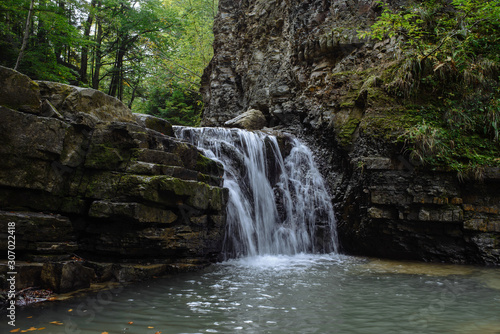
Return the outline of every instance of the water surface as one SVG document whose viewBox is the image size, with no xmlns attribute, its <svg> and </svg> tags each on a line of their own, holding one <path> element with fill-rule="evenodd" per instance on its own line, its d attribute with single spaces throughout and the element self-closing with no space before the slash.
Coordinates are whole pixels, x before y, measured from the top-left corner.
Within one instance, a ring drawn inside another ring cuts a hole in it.
<svg viewBox="0 0 500 334">
<path fill-rule="evenodd" d="M 132 285 L 67 302 L 53 303 L 17 311 L 17 324 L 20 329 L 45 328 L 42 333 L 303 333 L 500 333 L 500 269 L 476 267 L 389 261 L 334 255 L 310 255 L 300 254 L 292 256 L 258 256 L 229 261 L 214 265 L 202 272 L 178 275 Z M 3 321 L 0 325 L 0 332 L 5 333 L 12 329 Z M 54 320 L 63 324 L 51 324 Z"/>
</svg>

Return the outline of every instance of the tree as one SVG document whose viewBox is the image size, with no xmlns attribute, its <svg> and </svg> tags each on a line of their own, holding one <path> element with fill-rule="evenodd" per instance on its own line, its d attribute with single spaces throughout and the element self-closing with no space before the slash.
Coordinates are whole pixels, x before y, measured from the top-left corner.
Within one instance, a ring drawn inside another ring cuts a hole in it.
<svg viewBox="0 0 500 334">
<path fill-rule="evenodd" d="M 218 2 L 214 0 L 191 0 L 183 1 L 167 0 L 167 4 L 172 8 L 179 20 L 179 24 L 174 34 L 170 35 L 170 46 L 166 48 L 156 44 L 151 60 L 155 64 L 150 76 L 145 81 L 146 88 L 141 99 L 136 104 L 138 109 L 144 112 L 165 117 L 175 124 L 190 125 L 198 125 L 202 106 L 202 100 L 199 92 L 202 73 L 212 57 L 213 53 L 212 43 L 213 39 L 212 25 L 217 11 Z M 192 116 L 178 117 L 182 110 Z M 182 103 L 187 103 L 189 111 L 185 107 Z M 190 124 L 185 122 L 191 120 Z"/>
<path fill-rule="evenodd" d="M 200 112 L 200 101 L 198 92 L 202 73 L 212 56 L 212 25 L 217 9 L 217 0 L 41 0 L 3 0 L 0 4 L 0 65 L 16 68 L 34 79 L 55 81 L 94 88 L 115 96 L 137 111 L 143 111 L 152 104 L 147 100 L 157 101 L 160 96 L 168 100 L 161 103 L 175 112 L 185 112 L 189 115 Z M 195 125 L 196 117 L 187 116 Z M 177 118 L 183 122 L 185 118 L 179 114 Z"/>
<path fill-rule="evenodd" d="M 14 70 L 18 70 L 19 64 L 23 56 L 23 54 L 27 44 L 29 36 L 31 24 L 31 19 L 33 11 L 34 5 L 34 0 L 31 0 L 26 22 L 26 26 L 23 39 L 22 45 L 19 53 Z"/>
</svg>

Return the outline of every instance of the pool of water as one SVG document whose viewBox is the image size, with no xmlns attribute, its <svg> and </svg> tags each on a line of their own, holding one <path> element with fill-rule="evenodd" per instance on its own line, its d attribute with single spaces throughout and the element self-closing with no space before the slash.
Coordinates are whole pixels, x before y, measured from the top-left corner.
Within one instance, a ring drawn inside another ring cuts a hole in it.
<svg viewBox="0 0 500 334">
<path fill-rule="evenodd" d="M 27 330 L 41 329 L 40 333 L 219 333 L 479 333 L 500 333 L 500 269 L 476 267 L 402 262 L 333 255 L 303 255 L 290 256 L 261 256 L 230 261 L 214 265 L 202 272 L 179 275 L 121 287 L 65 302 L 58 302 L 17 310 L 16 329 Z M 7 333 L 12 329 L 5 320 L 0 323 L 0 333 Z"/>
</svg>

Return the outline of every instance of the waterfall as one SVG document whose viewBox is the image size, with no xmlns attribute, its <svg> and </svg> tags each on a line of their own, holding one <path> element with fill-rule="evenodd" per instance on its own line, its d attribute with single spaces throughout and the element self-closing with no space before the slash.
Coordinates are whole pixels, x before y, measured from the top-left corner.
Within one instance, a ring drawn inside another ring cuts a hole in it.
<svg viewBox="0 0 500 334">
<path fill-rule="evenodd" d="M 224 187 L 229 188 L 229 199 L 227 209 L 227 228 L 224 246 L 224 253 L 227 258 L 233 257 L 282 254 L 291 255 L 304 252 L 337 252 L 336 224 L 332 205 L 321 175 L 315 165 L 311 151 L 300 141 L 290 136 L 281 141 L 281 150 L 277 137 L 260 132 L 251 132 L 238 129 L 173 127 L 177 137 L 187 141 L 201 149 L 206 156 L 223 164 L 225 172 L 224 177 Z"/>
</svg>

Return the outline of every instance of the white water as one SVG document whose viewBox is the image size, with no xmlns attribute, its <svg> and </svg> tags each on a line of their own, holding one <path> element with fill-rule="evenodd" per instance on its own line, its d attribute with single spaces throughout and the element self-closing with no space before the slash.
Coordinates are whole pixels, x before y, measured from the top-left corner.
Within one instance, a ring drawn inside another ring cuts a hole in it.
<svg viewBox="0 0 500 334">
<path fill-rule="evenodd" d="M 303 144 L 295 138 L 288 138 L 292 147 L 290 152 L 286 157 L 280 150 L 276 137 L 260 132 L 252 132 L 236 129 L 214 128 L 197 128 L 175 127 L 176 135 L 203 150 L 206 156 L 222 163 L 225 169 L 224 186 L 229 189 L 229 199 L 227 211 L 228 221 L 224 250 L 227 258 L 246 256 L 268 255 L 328 252 L 337 252 L 336 224 L 332 205 L 320 173 L 315 165 L 311 151 Z"/>
<path fill-rule="evenodd" d="M 177 132 L 205 149 L 205 154 L 222 162 L 226 169 L 225 185 L 230 189 L 229 226 L 233 235 L 228 235 L 227 250 L 231 256 L 240 256 L 212 266 L 201 272 L 181 274 L 124 287 L 120 286 L 66 302 L 52 303 L 16 310 L 16 330 L 5 321 L 0 322 L 0 333 L 40 330 L 44 333 L 113 334 L 247 333 L 294 334 L 315 333 L 398 334 L 403 333 L 440 334 L 444 333 L 477 334 L 499 334 L 500 323 L 500 272 L 498 268 L 488 268 L 378 260 L 331 254 L 304 254 L 309 251 L 335 250 L 335 243 L 333 211 L 309 150 L 298 142 L 293 140 L 293 149 L 285 159 L 281 158 L 275 138 L 259 133 L 247 133 L 234 130 L 208 129 L 190 130 L 177 128 Z M 325 246 L 316 247 L 318 230 L 324 226 L 331 228 L 324 234 Z M 236 159 L 226 160 L 230 155 Z"/>
</svg>

